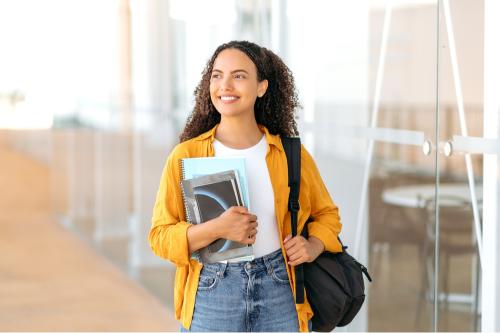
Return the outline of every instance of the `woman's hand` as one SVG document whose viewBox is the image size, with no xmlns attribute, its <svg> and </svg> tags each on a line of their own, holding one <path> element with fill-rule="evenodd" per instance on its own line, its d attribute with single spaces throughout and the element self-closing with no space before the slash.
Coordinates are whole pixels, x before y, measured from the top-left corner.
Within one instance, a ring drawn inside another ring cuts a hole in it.
<svg viewBox="0 0 500 333">
<path fill-rule="evenodd" d="M 292 238 L 291 233 L 285 237 L 284 241 L 284 245 L 285 249 L 288 259 L 288 264 L 291 266 L 295 266 L 301 264 L 305 262 L 311 262 L 315 260 L 324 250 L 324 246 L 321 240 L 312 236 L 307 239 L 301 236 L 300 235 Z"/>
<path fill-rule="evenodd" d="M 257 224 L 257 216 L 256 216 L 248 212 L 247 208 L 240 206 L 233 206 L 228 209 L 217 218 L 217 222 L 220 238 L 223 238 L 246 244 L 253 244 L 256 238 L 258 222 Z"/>
</svg>

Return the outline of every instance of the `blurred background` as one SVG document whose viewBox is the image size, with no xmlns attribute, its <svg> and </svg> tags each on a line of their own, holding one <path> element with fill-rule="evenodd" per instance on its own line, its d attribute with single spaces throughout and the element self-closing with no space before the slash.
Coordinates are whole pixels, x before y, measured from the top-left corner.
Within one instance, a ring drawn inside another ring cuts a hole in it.
<svg viewBox="0 0 500 333">
<path fill-rule="evenodd" d="M 193 92 L 206 63 L 218 45 L 234 39 L 249 40 L 269 48 L 281 56 L 293 72 L 303 106 L 298 119 L 301 138 L 314 157 L 332 197 L 340 209 L 343 224 L 342 239 L 356 257 L 368 266 L 374 281 L 367 288 L 367 300 L 359 316 L 344 331 L 500 331 L 500 240 L 499 205 L 500 61 L 500 3 L 494 0 L 361 0 L 357 1 L 323 0 L 0 0 L 0 331 L 177 331 L 179 327 L 173 316 L 173 283 L 175 266 L 152 255 L 147 240 L 152 209 L 163 166 L 194 104 Z"/>
</svg>

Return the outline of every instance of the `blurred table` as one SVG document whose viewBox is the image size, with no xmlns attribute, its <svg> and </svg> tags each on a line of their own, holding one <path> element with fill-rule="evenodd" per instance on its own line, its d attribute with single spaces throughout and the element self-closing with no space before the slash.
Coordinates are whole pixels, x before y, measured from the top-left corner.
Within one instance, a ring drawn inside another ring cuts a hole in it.
<svg viewBox="0 0 500 333">
<path fill-rule="evenodd" d="M 382 194 L 382 199 L 385 203 L 398 206 L 413 208 L 424 208 L 426 201 L 431 200 L 436 194 L 436 183 L 431 183 L 429 184 L 420 184 L 395 187 L 384 190 Z M 440 196 L 439 205 L 451 207 L 459 204 L 457 201 L 449 198 L 460 199 L 467 202 L 471 202 L 470 193 L 468 183 L 444 183 L 439 185 L 439 194 Z M 476 184 L 476 197 L 478 201 L 482 201 L 482 186 Z"/>
</svg>

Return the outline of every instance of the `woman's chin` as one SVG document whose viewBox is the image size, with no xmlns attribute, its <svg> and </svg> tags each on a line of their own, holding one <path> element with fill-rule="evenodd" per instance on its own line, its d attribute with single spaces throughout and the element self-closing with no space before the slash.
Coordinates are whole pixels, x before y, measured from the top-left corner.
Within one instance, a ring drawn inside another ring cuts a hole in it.
<svg viewBox="0 0 500 333">
<path fill-rule="evenodd" d="M 245 113 L 240 110 L 222 109 L 224 110 L 218 110 L 219 114 L 220 112 L 221 117 L 229 118 L 233 118 L 242 117 L 244 114 Z"/>
</svg>

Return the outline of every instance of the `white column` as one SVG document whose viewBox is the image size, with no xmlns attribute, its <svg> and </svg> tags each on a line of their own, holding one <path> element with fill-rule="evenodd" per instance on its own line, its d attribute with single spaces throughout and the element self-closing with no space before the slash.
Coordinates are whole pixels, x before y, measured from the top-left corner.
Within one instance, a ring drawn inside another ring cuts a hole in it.
<svg viewBox="0 0 500 333">
<path fill-rule="evenodd" d="M 271 2 L 271 48 L 284 59 L 287 60 L 287 48 L 288 36 L 287 31 L 288 26 L 287 21 L 287 0 L 277 0 Z"/>
<path fill-rule="evenodd" d="M 94 225 L 94 217 L 93 213 L 95 208 L 94 183 L 95 174 L 94 163 L 94 132 L 83 129 L 72 129 L 67 131 L 62 140 L 66 140 L 67 165 L 66 176 L 68 208 L 68 214 L 64 216 L 62 221 L 65 226 L 75 229 L 85 237 L 90 237 L 93 231 Z"/>
<path fill-rule="evenodd" d="M 118 0 L 118 9 L 117 36 L 118 34 L 117 49 L 118 53 L 116 57 L 117 58 L 116 67 L 117 72 L 115 76 L 116 81 L 115 86 L 117 90 L 116 94 L 117 104 L 119 108 L 120 120 L 120 127 L 122 131 L 130 133 L 132 131 L 133 121 L 131 87 L 131 72 L 132 68 L 131 47 L 131 15 L 130 11 L 129 0 Z"/>
<path fill-rule="evenodd" d="M 171 93 L 172 77 L 171 63 L 175 45 L 172 40 L 171 21 L 169 14 L 169 1 L 161 0 L 130 0 L 132 27 L 132 85 L 134 118 L 132 152 L 132 174 L 133 184 L 132 213 L 129 219 L 130 240 L 129 247 L 129 265 L 131 275 L 137 275 L 141 267 L 158 265 L 163 262 L 151 252 L 147 237 L 151 223 L 151 216 L 162 169 L 168 153 L 177 134 L 173 129 L 171 121 L 172 103 Z"/>
<path fill-rule="evenodd" d="M 131 151 L 132 141 L 132 118 L 130 89 L 131 71 L 130 42 L 130 16 L 128 0 L 114 0 L 110 13 L 109 23 L 113 27 L 109 29 L 114 37 L 110 49 L 112 60 L 112 69 L 110 69 L 111 93 L 109 106 L 112 111 L 112 121 L 109 127 L 96 133 L 95 138 L 95 196 L 96 200 L 95 211 L 95 225 L 94 236 L 97 241 L 128 238 L 129 234 L 128 225 L 128 218 L 132 209 Z"/>
<path fill-rule="evenodd" d="M 483 250 L 482 275 L 482 301 L 481 305 L 482 315 L 481 330 L 487 332 L 500 331 L 500 226 L 499 222 L 500 190 L 498 155 L 485 154 L 483 169 Z M 500 104 L 500 48 L 498 41 L 498 31 L 500 31 L 500 2 L 496 0 L 485 0 L 484 9 L 484 129 L 484 138 L 498 139 L 500 130 L 499 122 Z"/>
<path fill-rule="evenodd" d="M 94 163 L 95 175 L 95 219 L 94 238 L 97 242 L 113 239 L 128 237 L 128 225 L 127 221 L 131 210 L 130 193 L 131 193 L 130 138 L 130 134 L 108 131 L 100 131 L 95 133 L 94 137 L 95 157 Z M 83 170 L 83 175 L 88 171 Z"/>
</svg>

